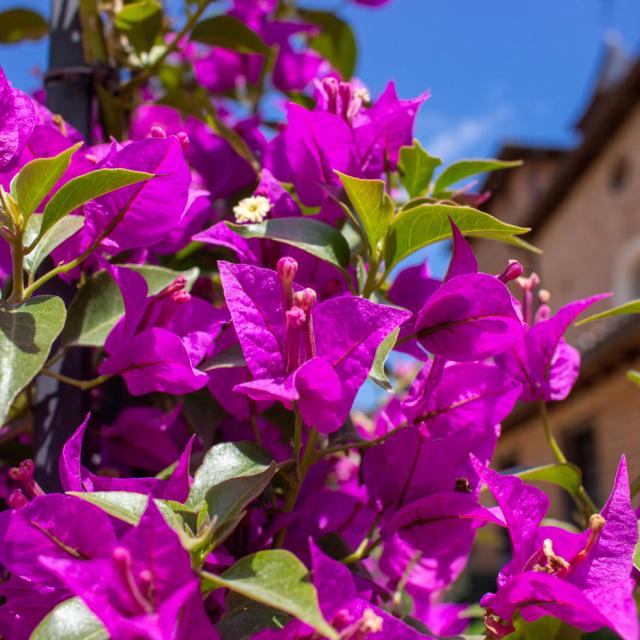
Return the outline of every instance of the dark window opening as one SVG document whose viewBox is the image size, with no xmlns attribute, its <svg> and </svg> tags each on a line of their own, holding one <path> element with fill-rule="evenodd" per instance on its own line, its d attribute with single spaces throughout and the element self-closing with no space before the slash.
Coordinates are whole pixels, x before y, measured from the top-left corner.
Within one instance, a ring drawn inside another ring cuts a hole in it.
<svg viewBox="0 0 640 640">
<path fill-rule="evenodd" d="M 609 177 L 609 186 L 612 191 L 620 191 L 624 189 L 628 181 L 629 173 L 629 162 L 625 157 L 621 157 L 615 163 Z"/>
<path fill-rule="evenodd" d="M 565 438 L 565 454 L 569 461 L 579 467 L 582 472 L 583 486 L 596 505 L 600 505 L 599 486 L 598 459 L 594 428 L 590 425 L 585 425 L 570 432 Z M 575 504 L 568 495 L 567 505 L 569 514 L 574 513 L 576 509 Z"/>
</svg>

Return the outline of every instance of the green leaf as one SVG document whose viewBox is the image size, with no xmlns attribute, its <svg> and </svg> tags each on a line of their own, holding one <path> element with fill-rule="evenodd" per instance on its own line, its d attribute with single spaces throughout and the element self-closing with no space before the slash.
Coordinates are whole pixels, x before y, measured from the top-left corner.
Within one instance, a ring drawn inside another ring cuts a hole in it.
<svg viewBox="0 0 640 640">
<path fill-rule="evenodd" d="M 198 368 L 199 370 L 207 372 L 215 369 L 224 368 L 238 368 L 247 366 L 240 344 L 235 344 L 203 362 Z"/>
<path fill-rule="evenodd" d="M 338 634 L 324 619 L 319 609 L 317 593 L 309 578 L 308 570 L 293 553 L 283 550 L 266 550 L 242 558 L 220 576 L 205 573 L 201 574 L 205 585 L 213 589 L 226 588 L 247 598 L 290 614 L 307 624 L 324 636 L 332 640 L 338 640 Z"/>
<path fill-rule="evenodd" d="M 108 640 L 109 634 L 100 620 L 90 611 L 79 597 L 74 597 L 59 604 L 45 616 L 31 634 L 30 640 L 58 640 L 62 638 L 66 640 Z"/>
<path fill-rule="evenodd" d="M 0 44 L 13 44 L 25 40 L 29 40 L 36 41 L 46 36 L 48 32 L 48 24 L 44 17 L 37 12 L 22 8 L 15 8 L 0 12 Z"/>
<path fill-rule="evenodd" d="M 417 139 L 415 139 L 412 146 L 404 146 L 400 148 L 398 167 L 402 183 L 411 198 L 421 196 L 427 193 L 434 171 L 443 161 L 439 158 L 431 155 L 422 147 Z"/>
<path fill-rule="evenodd" d="M 405 210 L 398 215 L 390 227 L 385 244 L 385 260 L 387 272 L 402 260 L 421 248 L 450 237 L 451 233 L 449 217 L 451 217 L 462 233 L 467 236 L 493 239 L 517 246 L 529 245 L 515 236 L 528 232 L 530 229 L 505 223 L 484 212 L 468 207 L 439 204 L 429 204 Z"/>
<path fill-rule="evenodd" d="M 492 159 L 470 159 L 456 162 L 445 169 L 438 177 L 434 186 L 433 195 L 437 197 L 446 193 L 447 188 L 467 178 L 478 174 L 520 166 L 522 165 L 522 161 L 504 161 Z"/>
<path fill-rule="evenodd" d="M 385 183 L 381 180 L 366 180 L 349 176 L 336 171 L 354 209 L 369 242 L 371 253 L 376 256 L 378 252 L 378 243 L 384 238 L 393 219 L 394 211 L 393 201 L 385 191 Z"/>
<path fill-rule="evenodd" d="M 640 371 L 634 370 L 628 370 L 627 373 L 627 379 L 632 382 L 639 386 L 640 386 Z"/>
<path fill-rule="evenodd" d="M 260 36 L 238 19 L 228 15 L 220 15 L 207 18 L 198 23 L 191 32 L 191 40 L 209 45 L 232 50 L 247 54 L 256 53 L 265 55 L 269 53 L 269 49 Z"/>
<path fill-rule="evenodd" d="M 53 342 L 60 333 L 65 321 L 66 312 L 64 303 L 61 298 L 53 296 L 38 296 L 19 304 L 12 304 L 0 299 L 0 424 L 3 424 L 13 401 L 21 390 L 28 385 L 41 369 L 47 359 Z"/>
<path fill-rule="evenodd" d="M 137 52 L 148 52 L 152 47 L 161 31 L 163 22 L 162 5 L 156 0 L 141 0 L 126 5 L 116 14 L 115 21 L 116 28 L 126 35 L 129 41 Z"/>
<path fill-rule="evenodd" d="M 93 504 L 112 516 L 136 527 L 148 505 L 149 497 L 145 494 L 123 491 L 100 491 L 98 492 L 67 492 L 67 495 L 74 496 Z M 156 505 L 169 525 L 175 528 L 177 515 L 165 500 L 153 499 Z"/>
<path fill-rule="evenodd" d="M 206 502 L 209 521 L 215 523 L 213 535 L 210 541 L 211 548 L 214 548 L 223 542 L 232 532 L 245 514 L 244 508 L 262 493 L 267 486 L 277 470 L 277 464 L 273 461 L 264 471 L 255 473 L 244 473 L 238 476 L 230 478 L 213 486 L 208 490 L 205 498 Z"/>
<path fill-rule="evenodd" d="M 376 352 L 373 364 L 369 373 L 371 380 L 386 391 L 392 391 L 393 389 L 387 378 L 385 370 L 385 363 L 389 354 L 396 343 L 400 328 L 398 327 L 381 342 Z"/>
<path fill-rule="evenodd" d="M 61 347 L 77 346 L 102 346 L 108 334 L 124 313 L 124 305 L 118 285 L 107 272 L 101 271 L 88 278 L 75 295 L 68 310 L 68 317 L 61 338 Z M 183 272 L 177 272 L 161 267 L 146 265 L 130 265 L 126 264 L 121 266 L 127 267 L 141 274 L 146 280 L 150 295 L 156 294 L 179 276 L 186 276 L 189 288 L 198 276 L 198 268 Z"/>
<path fill-rule="evenodd" d="M 299 13 L 304 20 L 320 27 L 320 33 L 311 39 L 310 46 L 331 64 L 340 74 L 344 80 L 349 80 L 354 72 L 357 59 L 357 45 L 355 37 L 350 25 L 333 13 L 324 11 L 300 9 Z"/>
<path fill-rule="evenodd" d="M 41 236 L 35 249 L 24 258 L 24 268 L 31 276 L 35 275 L 39 267 L 47 256 L 62 243 L 80 230 L 84 224 L 84 216 L 70 216 L 60 220 L 50 228 Z M 29 222 L 39 217 L 41 216 L 33 216 Z"/>
<path fill-rule="evenodd" d="M 53 157 L 34 159 L 25 165 L 11 181 L 11 194 L 20 206 L 23 216 L 27 219 L 39 206 L 68 168 L 72 155 L 84 144 L 80 142 Z"/>
<path fill-rule="evenodd" d="M 350 251 L 346 239 L 337 231 L 327 224 L 314 219 L 301 217 L 293 217 L 291 218 L 274 218 L 260 223 L 239 225 L 228 222 L 224 223 L 234 232 L 244 238 L 267 238 L 297 247 L 304 251 L 336 266 L 345 271 L 350 261 Z"/>
<path fill-rule="evenodd" d="M 578 467 L 569 463 L 558 463 L 549 465 L 531 468 L 515 473 L 516 476 L 527 482 L 547 482 L 558 486 L 564 489 L 573 496 L 576 496 L 582 484 L 582 473 Z"/>
<path fill-rule="evenodd" d="M 255 444 L 248 442 L 229 442 L 216 445 L 207 452 L 201 465 L 196 472 L 190 493 L 185 504 L 189 508 L 198 509 L 205 500 L 210 489 L 222 483 L 233 479 L 260 475 L 270 468 L 272 460 L 268 454 Z"/>
<path fill-rule="evenodd" d="M 593 321 L 616 316 L 637 314 L 640 313 L 640 300 L 633 300 L 599 313 L 587 317 L 575 323 L 576 326 L 580 326 Z"/>
<path fill-rule="evenodd" d="M 226 600 L 227 610 L 223 617 L 216 626 L 222 640 L 250 640 L 260 631 L 267 629 L 282 629 L 290 618 L 287 614 L 243 597 L 238 596 L 231 592 Z"/>
<path fill-rule="evenodd" d="M 522 618 L 518 617 L 514 622 L 516 631 L 505 637 L 505 640 L 577 640 L 582 637 L 582 632 L 566 624 L 561 620 L 549 616 L 545 616 L 533 622 L 525 622 Z"/>
<path fill-rule="evenodd" d="M 45 207 L 41 231 L 41 236 L 58 221 L 82 205 L 98 197 L 130 185 L 145 181 L 153 177 L 153 174 L 123 169 L 99 169 L 77 177 L 64 184 L 52 197 Z"/>
</svg>

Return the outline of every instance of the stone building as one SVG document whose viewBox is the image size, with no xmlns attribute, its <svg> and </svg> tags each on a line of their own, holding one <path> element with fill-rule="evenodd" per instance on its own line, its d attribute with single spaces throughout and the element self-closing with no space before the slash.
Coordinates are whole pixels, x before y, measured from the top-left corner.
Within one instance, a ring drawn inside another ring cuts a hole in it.
<svg viewBox="0 0 640 640">
<path fill-rule="evenodd" d="M 593 312 L 640 296 L 640 60 L 625 59 L 615 50 L 608 51 L 592 99 L 576 126 L 581 141 L 571 150 L 507 144 L 498 156 L 504 159 L 523 158 L 523 168 L 490 174 L 483 187 L 493 193 L 482 208 L 508 222 L 533 228 L 527 239 L 544 252 L 538 256 L 485 240 L 473 241 L 482 271 L 500 273 L 509 257 L 519 258 L 527 270 L 539 273 L 542 287 L 550 291 L 553 310 L 572 300 L 608 290 L 614 293 L 610 301 L 598 303 Z M 640 368 L 640 316 L 623 316 L 571 329 L 567 337 L 582 352 L 582 369 L 579 381 L 566 401 L 549 405 L 554 432 L 570 460 L 585 470 L 584 485 L 599 503 L 606 498 L 622 451 L 627 454 L 632 480 L 640 475 L 640 389 L 625 377 L 629 368 Z M 544 465 L 554 461 L 543 435 L 536 407 L 521 405 L 504 425 L 494 465 L 498 468 Z M 561 495 L 555 502 L 556 516 L 568 517 L 573 506 Z"/>
</svg>

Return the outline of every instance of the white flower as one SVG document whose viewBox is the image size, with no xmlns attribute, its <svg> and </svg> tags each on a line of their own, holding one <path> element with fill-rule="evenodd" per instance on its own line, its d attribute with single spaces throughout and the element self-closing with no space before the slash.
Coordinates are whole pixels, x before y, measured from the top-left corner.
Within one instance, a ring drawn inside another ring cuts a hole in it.
<svg viewBox="0 0 640 640">
<path fill-rule="evenodd" d="M 271 209 L 271 204 L 267 197 L 261 196 L 252 196 L 242 199 L 233 209 L 236 223 L 256 223 L 264 220 Z"/>
</svg>

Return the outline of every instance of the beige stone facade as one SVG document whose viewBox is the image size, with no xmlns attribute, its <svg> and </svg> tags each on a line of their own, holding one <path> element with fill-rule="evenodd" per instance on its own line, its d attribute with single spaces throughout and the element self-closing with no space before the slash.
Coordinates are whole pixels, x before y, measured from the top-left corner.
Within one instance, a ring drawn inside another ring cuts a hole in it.
<svg viewBox="0 0 640 640">
<path fill-rule="evenodd" d="M 504 157 L 511 158 L 521 150 L 526 166 L 487 180 L 493 195 L 484 208 L 504 221 L 534 228 L 528 239 L 543 251 L 543 256 L 536 256 L 485 240 L 473 241 L 482 271 L 499 273 L 511 256 L 520 259 L 527 271 L 536 270 L 544 288 L 551 292 L 553 309 L 572 300 L 605 291 L 615 292 L 610 302 L 599 304 L 597 310 L 640 296 L 640 63 L 634 64 L 624 79 L 592 105 L 577 148 L 564 152 L 522 147 L 506 147 Z M 640 475 L 640 389 L 625 378 L 630 367 L 640 368 L 640 315 L 622 322 L 613 320 L 571 329 L 568 340 L 583 352 L 584 374 L 568 400 L 550 406 L 552 424 L 570 459 L 590 466 L 591 470 L 585 482 L 600 502 L 606 497 L 621 453 L 627 454 L 632 479 Z M 520 409 L 505 426 L 496 457 L 496 466 L 533 466 L 554 462 L 543 437 L 540 420 L 529 407 Z M 560 496 L 555 502 L 555 515 L 565 517 L 571 506 Z"/>
</svg>

